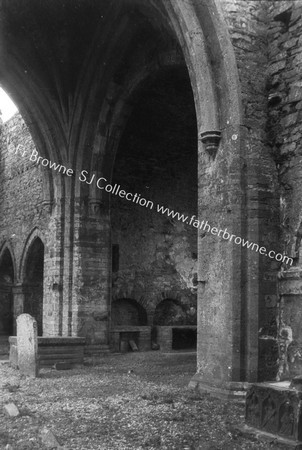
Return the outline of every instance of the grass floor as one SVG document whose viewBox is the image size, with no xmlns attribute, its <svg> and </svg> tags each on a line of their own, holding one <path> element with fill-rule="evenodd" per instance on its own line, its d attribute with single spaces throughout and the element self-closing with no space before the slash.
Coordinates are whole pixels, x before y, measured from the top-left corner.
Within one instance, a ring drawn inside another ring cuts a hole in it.
<svg viewBox="0 0 302 450">
<path fill-rule="evenodd" d="M 0 363 L 0 449 L 9 448 L 15 450 L 43 450 L 47 448 L 41 441 L 41 429 L 46 426 L 57 438 L 62 447 L 67 450 L 85 450 L 102 449 L 106 450 L 147 449 L 174 449 L 185 450 L 194 449 L 215 450 L 280 448 L 273 443 L 262 443 L 250 440 L 236 430 L 236 425 L 244 423 L 244 406 L 230 402 L 214 399 L 206 395 L 200 395 L 186 387 L 194 373 L 196 365 L 195 355 L 191 353 L 179 353 L 163 354 L 159 352 L 149 352 L 105 356 L 100 365 L 67 371 L 42 370 L 39 378 L 33 379 L 23 377 L 4 363 Z M 9 418 L 3 413 L 3 405 L 12 401 L 17 405 L 21 413 L 19 417 Z"/>
</svg>

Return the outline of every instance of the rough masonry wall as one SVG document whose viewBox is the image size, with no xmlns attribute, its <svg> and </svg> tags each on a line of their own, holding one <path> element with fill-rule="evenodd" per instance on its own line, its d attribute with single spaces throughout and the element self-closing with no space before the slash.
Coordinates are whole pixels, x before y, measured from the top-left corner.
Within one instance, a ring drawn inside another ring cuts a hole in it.
<svg viewBox="0 0 302 450">
<path fill-rule="evenodd" d="M 46 221 L 46 217 L 43 213 L 42 202 L 43 204 L 43 192 L 42 173 L 45 169 L 30 161 L 30 154 L 35 148 L 33 141 L 27 127 L 20 115 L 16 115 L 1 127 L 0 177 L 1 175 L 0 198 L 0 206 L 1 210 L 0 223 L 0 241 L 2 245 L 8 239 L 16 252 L 16 259 L 20 260 L 21 254 L 23 249 L 22 246 L 35 226 L 44 229 Z M 28 153 L 22 156 L 23 149 Z"/>
<path fill-rule="evenodd" d="M 8 246 L 13 263 L 13 287 L 23 286 L 21 295 L 25 298 L 25 309 L 29 312 L 39 310 L 41 313 L 41 303 L 43 299 L 43 288 L 36 289 L 37 279 L 34 286 L 25 288 L 27 264 L 25 252 L 26 242 L 36 227 L 42 235 L 46 229 L 48 221 L 48 217 L 43 207 L 43 191 L 42 178 L 44 169 L 30 161 L 31 152 L 35 147 L 28 129 L 20 115 L 16 115 L 1 127 L 0 168 L 1 183 L 0 188 L 0 250 Z M 42 319 L 40 316 L 39 325 L 39 333 L 42 334 L 41 323 Z M 34 265 L 34 260 L 29 262 Z M 14 311 L 19 313 L 23 311 Z"/>
<path fill-rule="evenodd" d="M 187 223 L 157 211 L 157 206 L 168 208 L 189 218 L 197 212 L 197 159 L 196 120 L 192 92 L 185 69 L 179 70 L 174 69 L 166 74 L 158 74 L 158 80 L 141 94 L 127 126 L 116 157 L 113 181 L 130 193 L 138 193 L 146 199 L 152 201 L 152 207 L 146 207 L 112 196 L 111 203 L 112 245 L 118 246 L 119 260 L 117 269 L 113 268 L 113 299 L 128 298 L 136 300 L 147 310 L 149 324 L 153 325 L 153 318 L 157 305 L 165 299 L 170 299 L 182 304 L 185 312 L 189 313 L 191 305 L 196 310 L 197 272 L 197 233 L 195 228 Z M 192 318 L 189 314 L 186 321 L 192 324 Z"/>
<path fill-rule="evenodd" d="M 241 87 L 243 110 L 243 117 L 242 129 L 245 134 L 246 146 L 241 168 L 242 185 L 246 192 L 246 203 L 247 225 L 242 231 L 242 237 L 276 252 L 280 250 L 279 237 L 279 202 L 278 175 L 275 161 L 271 152 L 270 142 L 267 135 L 268 87 L 267 89 L 269 74 L 268 69 L 270 62 L 268 58 L 268 39 L 267 28 L 269 24 L 268 9 L 270 2 L 260 1 L 225 0 L 222 3 L 236 57 Z M 278 356 L 276 352 L 277 314 L 277 292 L 276 288 L 277 272 L 281 264 L 247 249 L 244 258 L 249 268 L 248 278 L 242 288 L 246 293 L 246 304 L 243 312 L 247 328 L 251 324 L 253 330 L 242 331 L 253 336 L 254 341 L 240 350 L 243 358 L 247 356 L 246 365 L 252 357 L 258 358 L 259 364 L 258 380 L 271 379 L 276 376 Z M 259 343 L 257 336 L 259 330 Z"/>
<path fill-rule="evenodd" d="M 278 2 L 269 2 L 269 16 L 268 37 L 269 61 L 268 74 L 269 104 L 268 137 L 271 150 L 278 172 L 278 177 L 280 185 L 281 235 L 282 250 L 294 260 L 293 267 L 282 265 L 279 276 L 279 298 L 280 302 L 278 322 L 278 351 L 279 357 L 277 379 L 285 379 L 301 373 L 302 357 L 301 312 L 302 288 L 301 278 L 302 194 L 302 149 L 301 145 L 302 107 L 302 84 L 301 80 L 302 60 L 302 3 L 298 1 L 280 1 Z"/>
</svg>

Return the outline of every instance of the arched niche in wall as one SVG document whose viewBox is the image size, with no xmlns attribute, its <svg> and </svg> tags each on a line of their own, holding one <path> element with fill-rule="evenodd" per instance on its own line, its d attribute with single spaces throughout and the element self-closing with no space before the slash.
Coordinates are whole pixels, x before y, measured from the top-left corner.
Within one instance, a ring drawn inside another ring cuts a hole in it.
<svg viewBox="0 0 302 450">
<path fill-rule="evenodd" d="M 181 325 L 185 325 L 187 321 L 186 313 L 184 309 L 180 303 L 172 299 L 163 299 L 157 306 L 155 310 L 153 321 L 153 326 L 166 326 Z"/>
<path fill-rule="evenodd" d="M 132 299 L 125 298 L 121 298 L 116 300 L 112 302 L 111 313 L 111 327 L 113 328 L 119 326 L 147 326 L 147 314 L 145 309 L 136 301 Z"/>
<path fill-rule="evenodd" d="M 5 248 L 0 257 L 0 335 L 13 335 L 13 298 L 12 289 L 14 281 L 14 268 L 13 259 L 10 250 L 7 248 Z"/>
<path fill-rule="evenodd" d="M 24 312 L 30 314 L 36 319 L 38 328 L 38 335 L 42 336 L 43 326 L 43 289 L 44 267 L 44 245 L 42 241 L 39 237 L 35 237 L 28 248 L 25 259 L 25 264 L 23 269 L 24 301 Z"/>
</svg>

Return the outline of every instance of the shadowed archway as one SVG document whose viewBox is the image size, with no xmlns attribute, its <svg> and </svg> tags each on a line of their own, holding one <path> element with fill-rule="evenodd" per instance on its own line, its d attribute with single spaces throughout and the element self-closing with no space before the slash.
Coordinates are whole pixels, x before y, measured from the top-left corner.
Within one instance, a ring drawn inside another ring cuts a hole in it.
<svg viewBox="0 0 302 450">
<path fill-rule="evenodd" d="M 2 253 L 0 260 L 0 335 L 13 335 L 13 296 L 12 289 L 14 282 L 14 268 L 12 256 L 9 249 L 7 247 Z"/>
<path fill-rule="evenodd" d="M 24 278 L 23 282 L 24 288 L 24 313 L 27 313 L 31 315 L 36 319 L 38 328 L 38 335 L 41 336 L 43 332 L 43 290 L 44 268 L 44 245 L 39 237 L 36 237 L 32 242 L 27 252 L 24 269 Z"/>
<path fill-rule="evenodd" d="M 121 298 L 123 299 L 118 299 L 112 302 L 111 313 L 111 327 L 113 328 L 117 326 L 147 326 L 147 314 L 145 309 L 139 303 L 132 299 Z"/>
</svg>

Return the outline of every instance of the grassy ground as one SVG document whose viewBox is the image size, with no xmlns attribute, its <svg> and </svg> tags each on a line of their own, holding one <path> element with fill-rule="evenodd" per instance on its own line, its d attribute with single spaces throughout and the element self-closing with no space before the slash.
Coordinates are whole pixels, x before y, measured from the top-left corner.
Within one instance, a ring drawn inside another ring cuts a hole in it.
<svg viewBox="0 0 302 450">
<path fill-rule="evenodd" d="M 67 371 L 42 370 L 40 378 L 34 379 L 20 377 L 20 373 L 9 368 L 7 364 L 0 363 L 0 449 L 4 449 L 9 442 L 12 450 L 43 450 L 47 448 L 41 441 L 41 429 L 45 426 L 53 432 L 65 450 L 85 450 L 102 449 L 106 450 L 147 449 L 194 449 L 215 450 L 279 448 L 273 444 L 252 441 L 237 432 L 235 426 L 244 421 L 244 409 L 242 405 L 215 399 L 205 395 L 200 395 L 187 389 L 188 383 L 195 370 L 196 365 L 195 356 L 189 353 L 164 355 L 158 352 L 148 352 L 106 356 L 100 365 Z M 14 401 L 22 414 L 16 418 L 9 418 L 3 412 L 3 404 Z"/>
</svg>

